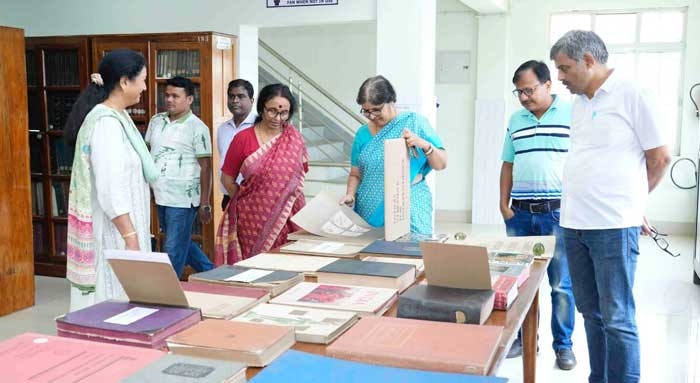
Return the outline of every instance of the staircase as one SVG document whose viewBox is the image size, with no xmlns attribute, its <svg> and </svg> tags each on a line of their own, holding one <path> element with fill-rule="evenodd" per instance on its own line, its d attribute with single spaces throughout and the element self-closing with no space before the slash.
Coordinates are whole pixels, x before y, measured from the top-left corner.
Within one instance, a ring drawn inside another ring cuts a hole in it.
<svg viewBox="0 0 700 383">
<path fill-rule="evenodd" d="M 350 170 L 349 159 L 355 130 L 366 122 L 358 114 L 344 105 L 281 55 L 259 39 L 259 87 L 274 83 L 283 83 L 289 86 L 297 100 L 299 107 L 292 120 L 303 136 L 310 156 L 309 168 L 304 187 L 305 194 L 309 199 L 323 190 L 339 196 L 345 194 L 347 178 Z"/>
</svg>

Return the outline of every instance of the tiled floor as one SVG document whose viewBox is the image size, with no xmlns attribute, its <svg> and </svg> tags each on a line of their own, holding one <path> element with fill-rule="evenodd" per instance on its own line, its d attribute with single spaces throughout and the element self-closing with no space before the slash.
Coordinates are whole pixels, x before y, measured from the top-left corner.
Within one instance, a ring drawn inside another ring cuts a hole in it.
<svg viewBox="0 0 700 383">
<path fill-rule="evenodd" d="M 679 258 L 672 258 L 658 249 L 650 238 L 641 238 L 641 254 L 639 258 L 635 289 L 637 304 L 637 316 L 642 348 L 642 382 L 687 383 L 700 383 L 700 287 L 692 283 L 691 265 L 693 251 L 692 238 L 670 236 L 669 241 L 673 250 L 682 254 Z M 36 306 L 0 318 L 0 340 L 28 331 L 55 335 L 54 318 L 68 310 L 68 285 L 64 279 L 44 277 L 36 277 Z M 537 361 L 537 381 L 545 383 L 587 382 L 588 370 L 586 341 L 582 318 L 578 316 L 573 338 L 574 348 L 579 364 L 573 371 L 560 371 L 554 365 L 554 354 L 549 346 L 552 340 L 548 325 L 551 309 L 548 284 L 545 279 L 541 287 L 541 302 L 540 351 Z M 503 233 L 503 227 L 475 226 L 437 223 L 438 232 L 452 234 L 458 231 L 480 233 Z M 522 360 L 517 358 L 504 361 L 499 374 L 515 383 L 522 381 Z"/>
</svg>

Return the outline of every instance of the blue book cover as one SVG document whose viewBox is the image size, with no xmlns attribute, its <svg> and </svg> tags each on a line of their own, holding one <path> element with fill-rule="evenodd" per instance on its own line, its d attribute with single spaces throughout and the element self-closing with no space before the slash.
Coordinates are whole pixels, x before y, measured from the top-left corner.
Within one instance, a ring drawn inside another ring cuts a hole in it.
<svg viewBox="0 0 700 383">
<path fill-rule="evenodd" d="M 418 241 L 395 241 L 375 240 L 362 250 L 361 253 L 368 254 L 395 256 L 418 257 L 422 257 Z"/>
<path fill-rule="evenodd" d="M 383 277 L 398 278 L 409 272 L 415 275 L 415 266 L 408 264 L 377 262 L 366 262 L 358 260 L 344 259 L 339 259 L 323 267 L 316 272 L 318 272 L 359 275 L 363 275 Z"/>
<path fill-rule="evenodd" d="M 250 383 L 261 383 L 329 382 L 340 383 L 386 383 L 391 382 L 414 383 L 505 383 L 508 379 L 496 377 L 425 371 L 374 365 L 343 360 L 293 350 L 289 350 L 255 376 Z"/>
</svg>

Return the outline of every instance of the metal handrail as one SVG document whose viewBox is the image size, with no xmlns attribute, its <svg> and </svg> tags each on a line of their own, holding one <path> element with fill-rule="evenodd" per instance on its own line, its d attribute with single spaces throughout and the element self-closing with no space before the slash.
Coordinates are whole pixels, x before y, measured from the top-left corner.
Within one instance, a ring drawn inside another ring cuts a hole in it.
<svg viewBox="0 0 700 383">
<path fill-rule="evenodd" d="M 299 69 L 277 52 L 271 47 L 260 39 L 259 40 L 259 45 L 284 64 L 301 78 L 308 83 L 344 111 L 362 125 L 366 123 L 357 116 L 355 111 L 351 110 L 322 87 L 306 75 Z"/>
</svg>

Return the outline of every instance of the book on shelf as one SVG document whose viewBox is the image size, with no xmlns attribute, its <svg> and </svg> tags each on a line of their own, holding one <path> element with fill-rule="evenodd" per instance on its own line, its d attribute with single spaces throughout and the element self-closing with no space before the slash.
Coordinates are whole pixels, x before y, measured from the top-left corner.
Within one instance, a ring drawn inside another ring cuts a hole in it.
<svg viewBox="0 0 700 383">
<path fill-rule="evenodd" d="M 416 279 L 424 273 L 424 263 L 423 259 L 402 257 L 394 257 L 372 256 L 366 256 L 361 259 L 363 261 L 376 262 L 393 263 L 406 264 L 413 265 L 416 269 Z"/>
<path fill-rule="evenodd" d="M 303 280 L 303 273 L 280 270 L 266 270 L 253 268 L 249 268 L 235 265 L 223 265 L 208 271 L 193 274 L 189 276 L 189 281 L 199 283 L 215 283 L 239 286 L 260 288 L 269 291 L 272 297 L 276 296 L 292 287 Z"/>
<path fill-rule="evenodd" d="M 356 258 L 358 254 L 363 248 L 365 246 L 354 244 L 346 243 L 339 241 L 330 241 L 300 240 L 285 244 L 280 248 L 280 252 L 286 253 L 303 254 L 309 255 L 342 258 Z"/>
<path fill-rule="evenodd" d="M 203 317 L 215 319 L 229 319 L 244 312 L 254 306 L 268 301 L 270 297 L 269 291 L 263 289 L 215 284 L 181 282 L 181 285 L 190 306 L 201 310 Z"/>
<path fill-rule="evenodd" d="M 395 289 L 341 285 L 302 282 L 279 296 L 270 300 L 270 303 L 304 307 L 349 311 L 356 312 L 361 316 L 370 315 L 383 315 L 397 299 L 397 290 Z"/>
<path fill-rule="evenodd" d="M 262 367 L 268 364 L 295 344 L 294 329 L 290 327 L 231 321 L 207 319 L 192 327 L 172 336 L 167 341 L 169 350 L 174 354 L 208 358 L 244 363 L 248 366 Z"/>
<path fill-rule="evenodd" d="M 453 373 L 426 371 L 409 368 L 402 368 L 383 366 L 372 363 L 361 363 L 293 350 L 289 350 L 255 376 L 250 383 L 307 382 L 360 383 L 386 383 L 390 382 L 413 383 L 506 383 L 508 379 L 490 376 L 481 376 Z"/>
<path fill-rule="evenodd" d="M 142 383 L 147 382 L 170 383 L 246 383 L 246 366 L 240 363 L 172 354 L 167 354 L 134 373 L 122 381 L 122 383 Z"/>
<path fill-rule="evenodd" d="M 72 382 L 101 383 L 121 381 L 142 368 L 165 355 L 163 351 L 101 343 L 32 333 L 25 333 L 0 342 L 0 366 L 3 372 L 1 381 L 6 382 Z"/>
<path fill-rule="evenodd" d="M 281 270 L 304 273 L 306 275 L 313 276 L 317 270 L 333 262 L 340 258 L 291 254 L 269 253 L 262 253 L 238 262 L 234 265 L 255 269 L 276 270 Z"/>
<path fill-rule="evenodd" d="M 416 271 L 413 265 L 399 263 L 367 262 L 351 259 L 340 259 L 318 270 L 316 273 L 318 283 L 323 283 L 388 288 L 403 291 L 415 281 Z"/>
<path fill-rule="evenodd" d="M 359 362 L 380 364 L 395 367 L 483 375 L 487 374 L 497 350 L 503 329 L 499 326 L 463 324 L 428 321 L 390 317 L 364 317 L 326 349 L 327 355 Z"/>
<path fill-rule="evenodd" d="M 427 284 L 417 284 L 406 290 L 399 298 L 397 317 L 445 322 L 476 324 L 484 324 L 490 315 L 494 306 L 494 290 L 481 290 L 463 289 L 435 286 Z"/>
<path fill-rule="evenodd" d="M 295 329 L 296 340 L 302 342 L 324 344 L 330 343 L 357 321 L 358 317 L 354 312 L 347 312 L 336 310 L 329 310 L 273 304 L 262 304 L 252 308 L 248 311 L 232 319 L 232 321 L 239 321 L 291 327 Z"/>
<path fill-rule="evenodd" d="M 190 307 L 167 254 L 124 250 L 105 250 L 105 256 L 130 301 L 105 301 L 61 316 L 56 319 L 58 334 L 64 336 L 145 347 L 158 348 L 163 347 L 167 337 L 201 321 L 201 310 Z"/>
</svg>

